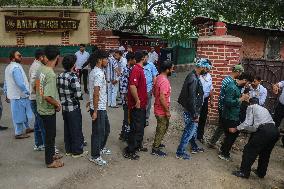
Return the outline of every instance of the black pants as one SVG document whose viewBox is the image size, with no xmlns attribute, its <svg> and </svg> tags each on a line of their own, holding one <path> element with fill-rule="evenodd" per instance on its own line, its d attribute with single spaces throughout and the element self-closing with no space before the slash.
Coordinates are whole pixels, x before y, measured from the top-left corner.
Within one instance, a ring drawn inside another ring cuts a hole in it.
<svg viewBox="0 0 284 189">
<path fill-rule="evenodd" d="M 105 110 L 98 110 L 97 113 L 97 119 L 94 121 L 92 121 L 92 126 L 91 145 L 91 155 L 93 158 L 97 158 L 100 157 L 100 151 L 105 147 L 110 131 L 110 124 L 108 118 L 107 111 Z M 93 115 L 94 111 L 92 110 L 90 110 L 91 117 Z"/>
<path fill-rule="evenodd" d="M 146 111 L 147 110 L 134 108 L 130 110 L 130 130 L 128 142 L 127 152 L 129 153 L 133 153 L 137 150 L 136 149 L 143 146 L 142 142 L 143 142 L 144 133 L 144 129 L 146 122 Z"/>
<path fill-rule="evenodd" d="M 88 76 L 88 69 L 80 69 L 79 71 L 79 75 L 80 81 L 81 83 L 81 78 L 83 75 L 83 79 L 84 91 L 87 92 L 88 90 L 87 86 Z"/>
<path fill-rule="evenodd" d="M 279 128 L 280 125 L 282 120 L 284 117 L 284 105 L 279 102 L 275 109 L 275 110 L 274 118 L 275 126 Z M 281 140 L 282 140 L 282 144 L 284 145 L 284 135 Z"/>
<path fill-rule="evenodd" d="M 256 132 L 252 134 L 247 144 L 245 145 L 243 153 L 241 166 L 240 170 L 247 176 L 251 175 L 250 174 L 251 168 L 253 164 L 257 157 L 258 156 L 259 156 L 258 163 L 257 172 L 260 177 L 264 177 L 266 174 L 267 169 L 269 162 L 270 155 L 279 137 L 279 133 L 278 128 L 273 125 L 275 124 L 267 124 L 260 126 Z"/>
<path fill-rule="evenodd" d="M 55 146 L 56 128 L 56 114 L 52 114 L 54 115 L 41 115 L 41 116 L 45 130 L 46 134 L 45 135 L 45 161 L 47 165 L 53 163 L 53 157 L 55 153 Z"/>
<path fill-rule="evenodd" d="M 229 128 L 235 128 L 239 125 L 239 121 L 230 120 L 226 119 L 222 119 L 221 122 L 223 123 L 221 123 L 223 127 L 225 136 L 223 144 L 221 147 L 221 151 L 222 155 L 226 156 L 230 156 L 230 151 L 232 147 L 232 146 L 237 138 L 240 132 L 232 133 L 229 132 Z"/>
<path fill-rule="evenodd" d="M 198 124 L 197 133 L 197 139 L 203 139 L 204 134 L 204 130 L 207 118 L 208 112 L 208 105 L 209 97 L 205 98 L 204 97 L 204 101 L 201 109 L 200 116 Z"/>
<path fill-rule="evenodd" d="M 246 102 L 242 102 L 240 108 L 240 123 L 244 122 L 246 117 L 246 112 L 247 108 L 249 105 L 250 104 Z"/>
<path fill-rule="evenodd" d="M 129 112 L 127 104 L 124 104 L 123 107 L 124 114 L 123 123 L 120 136 L 124 139 L 127 139 L 128 138 L 129 128 L 129 115 L 128 110 Z"/>
<path fill-rule="evenodd" d="M 75 155 L 77 155 L 83 153 L 83 147 L 84 139 L 82 131 L 82 117 L 81 110 L 82 109 L 78 108 L 75 110 L 70 112 L 64 111 L 63 110 L 64 130 L 64 135 L 65 149 L 66 153 L 71 153 Z"/>
</svg>

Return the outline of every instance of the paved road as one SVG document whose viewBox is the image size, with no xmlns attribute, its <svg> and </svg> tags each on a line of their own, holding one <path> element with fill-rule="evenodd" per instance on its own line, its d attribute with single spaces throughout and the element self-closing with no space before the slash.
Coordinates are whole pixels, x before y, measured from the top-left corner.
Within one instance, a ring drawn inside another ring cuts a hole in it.
<svg viewBox="0 0 284 189">
<path fill-rule="evenodd" d="M 33 137 L 23 140 L 14 140 L 9 105 L 4 102 L 4 111 L 3 117 L 0 123 L 4 124 L 10 128 L 6 131 L 0 132 L 0 189 L 53 188 L 129 188 L 233 188 L 269 188 L 274 185 L 281 186 L 284 172 L 284 161 L 283 154 L 284 150 L 278 147 L 271 161 L 271 168 L 267 178 L 262 181 L 253 176 L 251 180 L 240 180 L 230 175 L 231 171 L 236 169 L 240 162 L 240 152 L 233 154 L 235 161 L 230 163 L 225 163 L 217 158 L 216 150 L 207 150 L 206 153 L 194 155 L 192 161 L 177 160 L 174 155 L 180 136 L 182 128 L 180 117 L 175 108 L 176 99 L 186 73 L 179 73 L 177 77 L 171 79 L 173 93 L 172 102 L 174 104 L 173 111 L 173 115 L 169 132 L 165 138 L 166 150 L 170 156 L 163 158 L 154 157 L 148 153 L 141 154 L 141 160 L 137 161 L 130 161 L 123 158 L 121 151 L 126 145 L 117 139 L 121 126 L 123 114 L 121 109 L 108 109 L 111 126 L 111 133 L 107 145 L 113 150 L 113 155 L 106 157 L 109 162 L 108 166 L 104 168 L 99 167 L 89 162 L 86 158 L 76 159 L 69 157 L 64 157 L 65 167 L 60 169 L 46 169 L 44 163 L 44 152 L 33 152 Z M 61 116 L 58 112 L 57 121 L 57 133 L 56 144 L 61 151 L 64 152 L 63 132 L 63 121 Z M 91 126 L 91 120 L 89 114 L 83 109 L 83 130 L 86 140 L 90 144 Z M 146 128 L 145 137 L 146 146 L 150 147 L 152 143 L 155 130 L 155 119 L 152 115 L 150 122 L 150 126 Z M 84 99 L 82 106 L 87 102 Z M 90 145 L 86 147 L 90 150 Z"/>
</svg>

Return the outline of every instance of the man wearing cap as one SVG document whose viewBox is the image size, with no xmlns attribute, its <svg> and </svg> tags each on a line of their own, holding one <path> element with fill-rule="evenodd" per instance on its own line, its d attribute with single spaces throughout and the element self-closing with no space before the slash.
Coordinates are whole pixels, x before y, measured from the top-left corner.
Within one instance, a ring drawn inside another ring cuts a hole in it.
<svg viewBox="0 0 284 189">
<path fill-rule="evenodd" d="M 200 76 L 200 80 L 202 84 L 204 93 L 203 99 L 204 98 L 203 104 L 201 109 L 199 121 L 197 131 L 197 138 L 202 144 L 204 141 L 203 137 L 204 133 L 204 130 L 207 118 L 208 111 L 208 107 L 209 101 L 211 106 L 212 106 L 212 95 L 213 91 L 212 78 L 209 72 L 211 71 L 212 65 L 210 61 L 208 59 L 209 67 L 206 68 L 206 73 Z"/>
<path fill-rule="evenodd" d="M 227 80 L 228 80 L 226 87 L 221 88 L 221 90 L 219 102 L 219 109 L 220 123 L 223 128 L 223 129 L 225 136 L 224 141 L 221 147 L 219 157 L 220 159 L 228 161 L 230 160 L 230 152 L 231 148 L 235 141 L 238 136 L 239 132 L 231 133 L 230 134 L 229 129 L 234 128 L 235 128 L 239 125 L 239 121 L 240 109 L 241 102 L 250 100 L 249 99 L 249 95 L 244 93 L 241 97 L 241 92 L 237 82 L 235 79 L 237 79 L 241 74 L 244 70 L 242 66 L 240 65 L 235 65 L 233 68 L 232 72 Z"/>
<path fill-rule="evenodd" d="M 190 142 L 192 147 L 192 151 L 205 151 L 198 147 L 195 141 L 200 112 L 202 106 L 204 93 L 203 91 L 202 84 L 199 78 L 201 74 L 202 76 L 206 72 L 205 70 L 209 65 L 207 59 L 199 59 L 196 64 L 196 68 L 192 72 L 188 74 L 184 82 L 180 95 L 178 99 L 178 103 L 182 105 L 184 109 L 183 117 L 184 115 L 185 128 L 183 133 L 176 153 L 176 157 L 180 159 L 189 160 L 190 156 L 186 151 L 188 143 Z"/>
</svg>

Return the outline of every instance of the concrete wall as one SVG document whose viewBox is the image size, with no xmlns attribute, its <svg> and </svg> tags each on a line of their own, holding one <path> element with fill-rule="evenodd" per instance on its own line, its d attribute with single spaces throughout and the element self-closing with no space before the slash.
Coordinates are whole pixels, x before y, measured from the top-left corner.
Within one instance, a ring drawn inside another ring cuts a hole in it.
<svg viewBox="0 0 284 189">
<path fill-rule="evenodd" d="M 5 29 L 5 24 L 4 24 L 5 22 L 4 15 L 13 15 L 13 13 L 9 12 L 0 12 L 0 46 L 7 45 L 15 45 L 17 44 L 15 32 L 6 32 Z"/>
</svg>

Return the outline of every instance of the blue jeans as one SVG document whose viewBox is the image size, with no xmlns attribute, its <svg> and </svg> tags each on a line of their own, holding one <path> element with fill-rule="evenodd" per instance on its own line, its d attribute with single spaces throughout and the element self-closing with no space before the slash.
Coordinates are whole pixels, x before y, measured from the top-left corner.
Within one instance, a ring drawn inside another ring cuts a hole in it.
<svg viewBox="0 0 284 189">
<path fill-rule="evenodd" d="M 193 122 L 192 117 L 191 117 L 189 112 L 184 112 L 183 115 L 184 116 L 185 128 L 181 138 L 181 140 L 176 153 L 177 155 L 181 155 L 186 154 L 186 149 L 189 142 L 190 142 L 193 150 L 197 149 L 198 147 L 198 146 L 195 141 L 196 141 L 197 132 L 197 128 L 198 124 L 197 122 Z"/>
<path fill-rule="evenodd" d="M 34 134 L 35 144 L 37 147 L 41 145 L 45 145 L 45 130 L 43 124 L 43 122 L 40 116 L 37 111 L 37 104 L 35 100 L 31 100 L 30 103 L 31 101 L 31 107 L 33 112 L 35 116 L 34 129 Z"/>
</svg>

